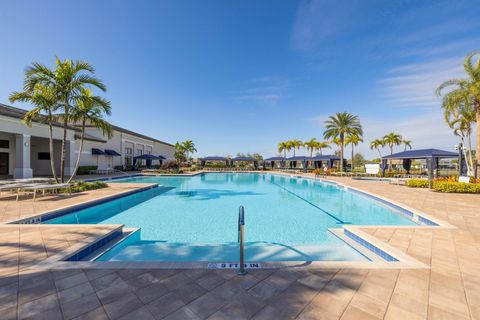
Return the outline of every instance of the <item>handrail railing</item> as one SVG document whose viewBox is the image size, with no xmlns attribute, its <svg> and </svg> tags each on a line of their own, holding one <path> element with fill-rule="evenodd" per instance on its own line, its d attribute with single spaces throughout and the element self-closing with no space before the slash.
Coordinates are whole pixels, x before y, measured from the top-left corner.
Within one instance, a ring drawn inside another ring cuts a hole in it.
<svg viewBox="0 0 480 320">
<path fill-rule="evenodd" d="M 240 264 L 239 269 L 237 272 L 238 275 L 245 275 L 247 272 L 245 268 L 244 257 L 244 223 L 245 225 L 244 216 L 244 207 L 240 205 L 239 209 L 238 224 L 238 241 L 240 249 Z"/>
</svg>

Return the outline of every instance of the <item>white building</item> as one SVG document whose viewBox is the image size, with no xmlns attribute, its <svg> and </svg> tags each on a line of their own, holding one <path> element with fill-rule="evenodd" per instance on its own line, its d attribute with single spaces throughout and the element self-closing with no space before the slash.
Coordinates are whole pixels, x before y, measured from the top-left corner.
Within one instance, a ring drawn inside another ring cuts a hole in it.
<svg viewBox="0 0 480 320">
<path fill-rule="evenodd" d="M 0 177 L 28 178 L 34 176 L 45 176 L 52 175 L 51 171 L 49 147 L 49 134 L 48 125 L 38 122 L 33 122 L 31 127 L 27 127 L 22 120 L 27 111 L 22 109 L 0 104 Z M 119 127 L 112 125 L 113 131 L 112 138 L 105 137 L 100 130 L 92 127 L 86 129 L 83 151 L 80 160 L 80 166 L 96 166 L 100 169 L 112 168 L 116 166 L 132 165 L 134 156 L 146 154 L 160 155 L 167 159 L 173 159 L 174 153 L 174 145 Z M 67 130 L 65 175 L 70 175 L 73 171 L 78 154 L 81 133 L 79 128 L 69 127 Z M 63 129 L 59 124 L 53 127 L 55 161 L 57 174 L 60 174 L 60 154 Z"/>
</svg>

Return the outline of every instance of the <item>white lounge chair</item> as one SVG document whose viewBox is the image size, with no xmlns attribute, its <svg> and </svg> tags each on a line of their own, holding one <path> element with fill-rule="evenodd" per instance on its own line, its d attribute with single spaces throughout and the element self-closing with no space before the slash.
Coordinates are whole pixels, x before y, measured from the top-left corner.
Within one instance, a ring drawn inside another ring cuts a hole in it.
<svg viewBox="0 0 480 320">
<path fill-rule="evenodd" d="M 33 192 L 33 199 L 35 202 L 37 191 L 42 191 L 43 196 L 44 195 L 46 190 L 50 190 L 57 191 L 61 189 L 66 189 L 70 192 L 68 193 L 71 194 L 71 190 L 70 189 L 71 185 L 67 183 L 63 183 L 59 184 L 35 184 L 25 185 L 18 188 L 17 189 L 17 195 L 16 200 L 17 202 L 21 191 L 27 191 Z"/>
</svg>

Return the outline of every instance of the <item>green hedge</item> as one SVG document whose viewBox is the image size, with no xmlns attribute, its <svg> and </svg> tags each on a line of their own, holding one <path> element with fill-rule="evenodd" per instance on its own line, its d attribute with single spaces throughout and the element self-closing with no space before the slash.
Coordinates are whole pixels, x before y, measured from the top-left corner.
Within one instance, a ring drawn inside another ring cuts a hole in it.
<svg viewBox="0 0 480 320">
<path fill-rule="evenodd" d="M 439 192 L 452 193 L 480 193 L 480 184 L 457 182 L 434 182 L 433 187 L 434 190 Z"/>
<path fill-rule="evenodd" d="M 407 185 L 408 187 L 421 188 L 427 188 L 429 187 L 429 183 L 428 180 L 420 179 L 410 179 L 407 181 Z"/>
<path fill-rule="evenodd" d="M 434 181 L 433 186 L 433 190 L 440 192 L 449 193 L 480 193 L 480 184 L 476 183 L 466 183 L 446 181 Z M 417 188 L 428 188 L 429 184 L 428 180 L 418 179 L 411 179 L 407 181 L 407 186 Z"/>
<path fill-rule="evenodd" d="M 79 166 L 77 170 L 77 174 L 80 175 L 89 174 L 89 171 L 92 170 L 97 170 L 98 166 Z"/>
</svg>

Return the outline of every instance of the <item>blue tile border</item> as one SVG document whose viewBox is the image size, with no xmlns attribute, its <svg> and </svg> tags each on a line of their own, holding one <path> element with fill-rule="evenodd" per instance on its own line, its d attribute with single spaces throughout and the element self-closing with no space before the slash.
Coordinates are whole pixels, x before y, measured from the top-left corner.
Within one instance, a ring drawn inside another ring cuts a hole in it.
<svg viewBox="0 0 480 320">
<path fill-rule="evenodd" d="M 89 245 L 73 255 L 63 260 L 64 261 L 80 261 L 84 258 L 100 248 L 101 247 L 110 241 L 122 235 L 122 230 L 116 230 L 107 236 Z"/>
<path fill-rule="evenodd" d="M 141 192 L 149 190 L 153 188 L 157 188 L 158 184 L 148 187 L 137 189 L 130 190 L 126 192 L 106 197 L 107 198 L 98 199 L 85 203 L 79 204 L 68 208 L 60 209 L 40 215 L 35 217 L 27 218 L 8 223 L 11 224 L 39 224 L 43 222 L 81 210 L 88 208 L 124 197 Z"/>
<path fill-rule="evenodd" d="M 387 261 L 392 262 L 398 262 L 399 260 L 367 241 L 357 235 L 346 229 L 344 229 L 344 234 L 358 243 L 374 253 L 382 258 Z"/>
</svg>

